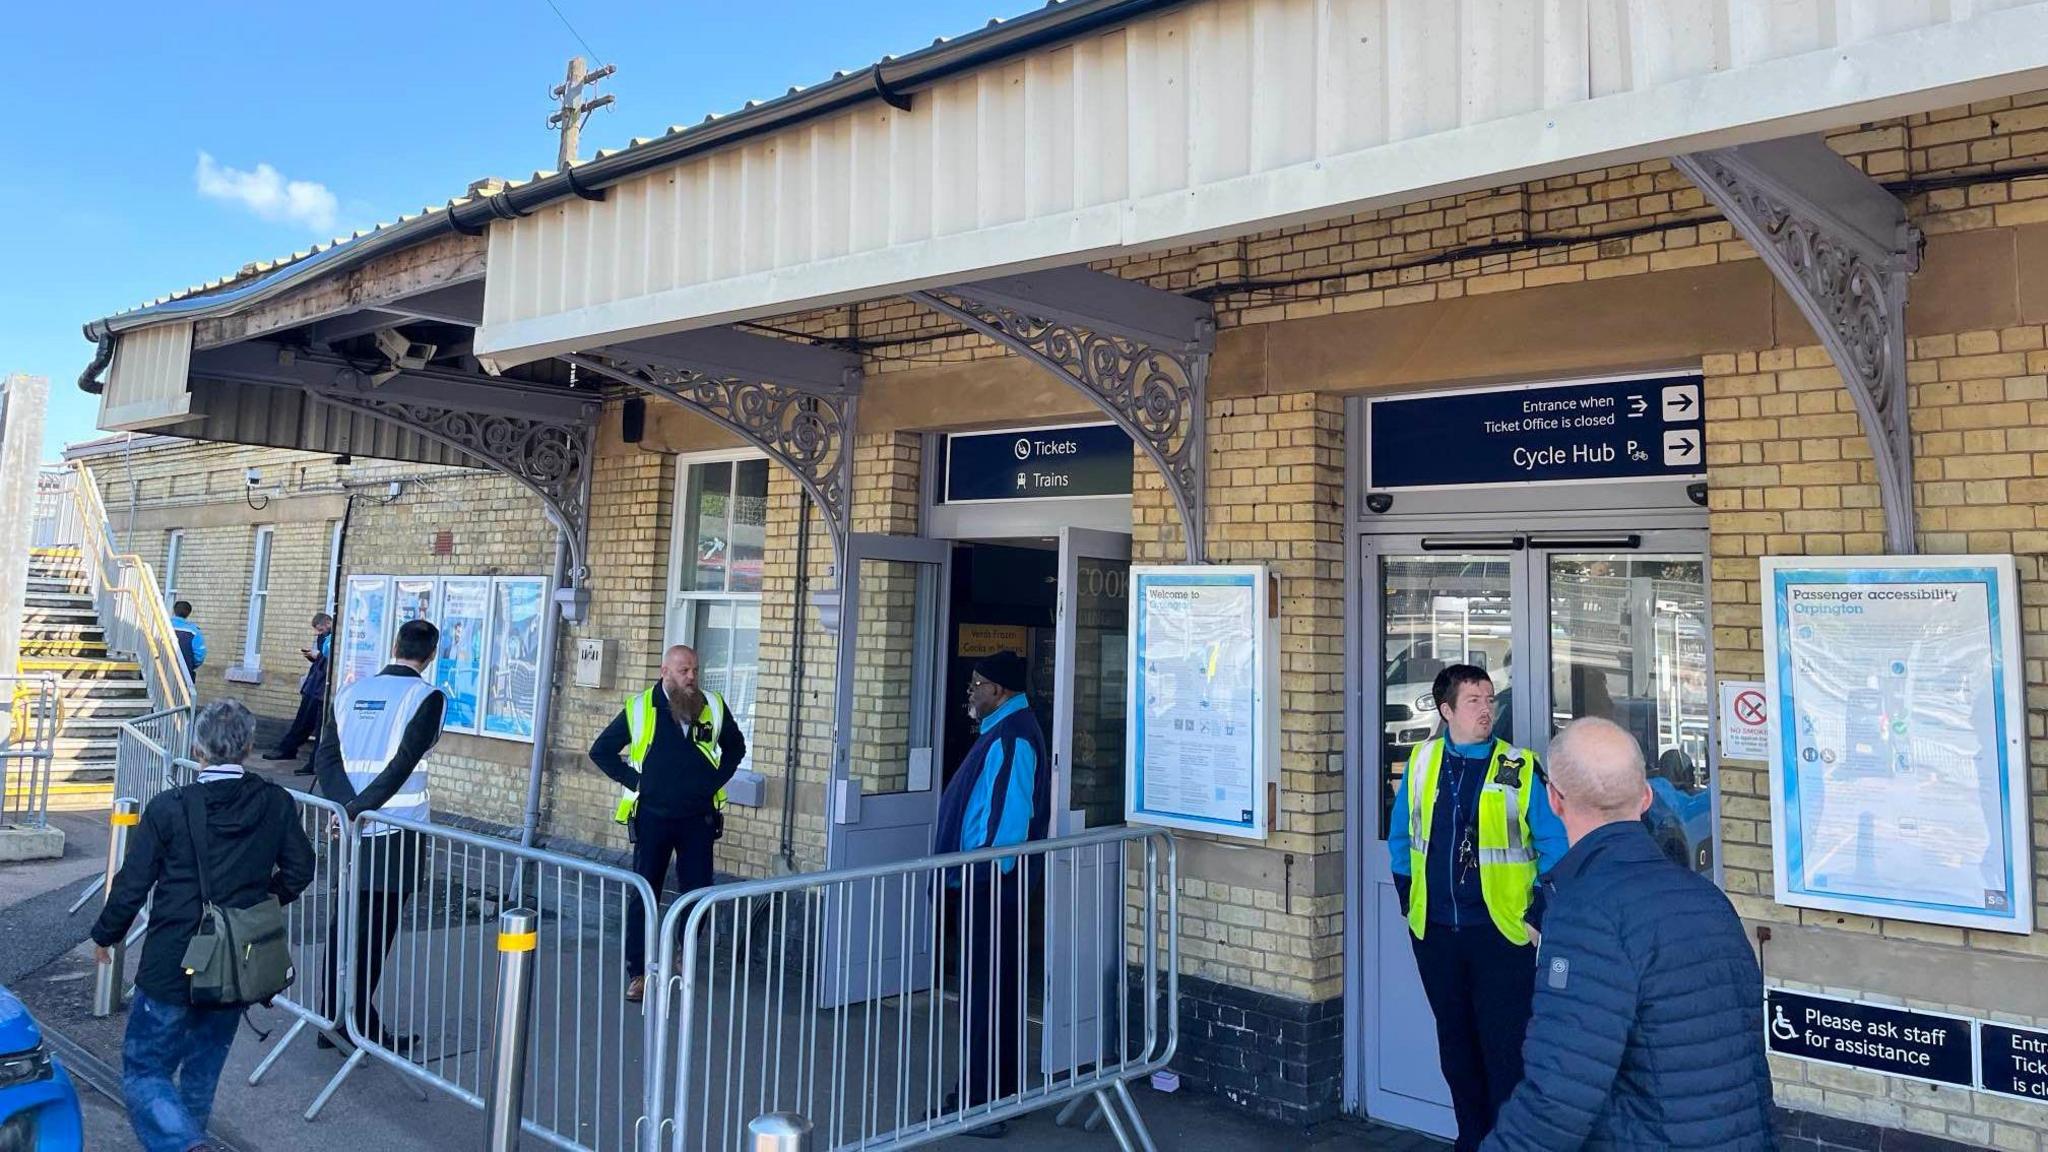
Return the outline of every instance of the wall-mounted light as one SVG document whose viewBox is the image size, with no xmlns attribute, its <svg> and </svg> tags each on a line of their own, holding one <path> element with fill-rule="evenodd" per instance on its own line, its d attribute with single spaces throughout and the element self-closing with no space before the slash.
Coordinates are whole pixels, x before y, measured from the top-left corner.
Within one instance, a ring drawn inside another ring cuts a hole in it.
<svg viewBox="0 0 2048 1152">
<path fill-rule="evenodd" d="M 257 489 L 261 482 L 261 474 L 259 469 L 250 468 L 245 471 L 246 488 L 245 499 L 252 510 L 262 511 L 270 501 L 268 496 L 263 497 L 260 503 L 257 498 Z"/>
</svg>

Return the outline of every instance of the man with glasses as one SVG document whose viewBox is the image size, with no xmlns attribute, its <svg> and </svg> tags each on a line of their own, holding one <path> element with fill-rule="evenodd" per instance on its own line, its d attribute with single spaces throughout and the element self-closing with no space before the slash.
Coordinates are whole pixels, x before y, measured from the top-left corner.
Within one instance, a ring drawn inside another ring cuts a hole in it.
<svg viewBox="0 0 2048 1152">
<path fill-rule="evenodd" d="M 660 897 L 673 860 L 679 891 L 685 894 L 713 883 L 713 844 L 723 833 L 724 790 L 746 756 L 747 744 L 723 697 L 700 686 L 698 655 L 687 645 L 668 648 L 656 684 L 632 698 L 592 744 L 588 756 L 597 767 L 626 790 L 615 805 L 614 820 L 626 826 L 633 845 L 634 868 Z M 627 1000 L 639 1002 L 645 992 L 645 915 L 636 892 L 626 921 Z"/>
<path fill-rule="evenodd" d="M 1540 923 L 1541 905 L 1532 907 L 1537 879 L 1563 857 L 1568 847 L 1564 828 L 1550 809 L 1534 755 L 1494 736 L 1496 693 L 1487 671 L 1469 664 L 1453 664 L 1437 674 L 1431 693 L 1444 726 L 1435 737 L 1414 747 L 1394 800 L 1388 841 L 1395 884 L 1409 923 L 1416 962 L 1435 1019 L 1441 1068 L 1450 1090 L 1458 1127 L 1457 1152 L 1476 1150 L 1522 1075 L 1521 1051 L 1531 1009 L 1536 955 L 1530 926 Z"/>
<path fill-rule="evenodd" d="M 1018 1052 L 1023 1031 L 1022 1009 L 1024 910 L 1030 906 L 1027 887 L 1043 881 L 1034 861 L 1022 869 L 1015 856 L 946 871 L 947 921 L 963 938 L 964 965 L 961 1019 L 965 1046 L 965 1092 L 948 1094 L 941 1116 L 997 1104 L 1019 1092 L 1023 1070 Z M 1050 823 L 1050 770 L 1043 733 L 1025 694 L 1028 667 L 1021 656 L 1004 650 L 976 661 L 968 682 L 968 714 L 978 725 L 978 738 L 943 791 L 932 849 L 938 855 L 1044 840 Z M 1007 1134 L 1007 1123 L 998 1120 L 969 1130 L 969 1136 L 991 1140 Z"/>
</svg>

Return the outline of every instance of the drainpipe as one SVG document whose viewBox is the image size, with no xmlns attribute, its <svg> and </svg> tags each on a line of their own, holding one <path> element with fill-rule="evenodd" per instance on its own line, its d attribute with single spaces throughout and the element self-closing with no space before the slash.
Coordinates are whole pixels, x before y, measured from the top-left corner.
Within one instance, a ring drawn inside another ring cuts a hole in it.
<svg viewBox="0 0 2048 1152">
<path fill-rule="evenodd" d="M 782 801 L 780 855 L 786 871 L 793 874 L 797 870 L 793 847 L 796 790 L 801 726 L 799 692 L 804 655 L 804 625 L 807 585 L 807 564 L 810 535 L 810 499 L 806 490 L 799 486 L 799 520 L 795 574 L 794 599 L 785 752 L 785 771 Z"/>
<path fill-rule="evenodd" d="M 536 838 L 540 816 L 541 792 L 550 737 L 553 686 L 559 667 L 557 641 L 560 606 L 555 601 L 555 594 L 566 582 L 569 553 L 569 536 L 559 529 L 551 580 L 544 606 L 539 652 L 546 654 L 547 674 L 537 677 L 536 723 L 520 842 L 523 847 L 532 847 Z"/>
</svg>

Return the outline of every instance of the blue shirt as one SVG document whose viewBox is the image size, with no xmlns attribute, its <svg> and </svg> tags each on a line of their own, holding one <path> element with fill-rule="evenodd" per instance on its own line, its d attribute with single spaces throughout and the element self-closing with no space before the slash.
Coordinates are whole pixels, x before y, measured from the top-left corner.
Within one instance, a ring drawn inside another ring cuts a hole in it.
<svg viewBox="0 0 2048 1152">
<path fill-rule="evenodd" d="M 979 722 L 980 738 L 944 791 L 934 835 L 934 850 L 937 854 L 1019 844 L 1044 837 L 1049 829 L 1049 780 L 1040 763 L 1043 737 L 1022 693 L 1012 697 Z M 1015 859 L 1006 859 L 1000 866 L 1005 873 L 1015 867 Z"/>
<path fill-rule="evenodd" d="M 194 669 L 203 664 L 206 658 L 207 650 L 205 639 L 198 626 L 186 618 L 174 618 L 172 624 L 174 632 L 178 633 L 182 648 L 187 649 L 187 659 L 188 667 Z"/>
<path fill-rule="evenodd" d="M 1456 846 L 1466 830 L 1476 824 L 1478 800 L 1492 759 L 1492 742 L 1463 745 L 1447 743 L 1439 773 L 1437 802 L 1432 812 L 1426 916 L 1429 922 L 1455 926 L 1490 922 L 1476 865 L 1458 876 L 1455 865 Z M 1553 869 L 1570 848 L 1562 823 L 1549 807 L 1547 789 L 1534 779 L 1533 771 L 1524 782 L 1532 791 L 1527 817 L 1540 875 Z M 1405 775 L 1395 794 L 1388 839 L 1392 871 L 1397 877 L 1410 875 L 1409 780 Z"/>
</svg>

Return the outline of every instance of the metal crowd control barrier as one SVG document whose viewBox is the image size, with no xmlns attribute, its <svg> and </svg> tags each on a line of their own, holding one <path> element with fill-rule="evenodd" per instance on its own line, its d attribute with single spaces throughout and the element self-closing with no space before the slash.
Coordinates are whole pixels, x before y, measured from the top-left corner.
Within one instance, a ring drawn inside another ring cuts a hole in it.
<svg viewBox="0 0 2048 1152">
<path fill-rule="evenodd" d="M 656 902 L 648 883 L 633 873 L 445 827 L 365 812 L 349 838 L 342 920 L 330 931 L 344 942 L 342 1016 L 353 1054 L 308 1110 L 310 1120 L 367 1057 L 481 1110 L 484 1106 L 500 981 L 496 927 L 499 911 L 518 905 L 537 913 L 532 963 L 531 1047 L 521 1115 L 522 1131 L 556 1147 L 597 1152 L 635 1149 L 643 1140 L 643 1111 L 651 1091 L 647 1023 L 642 1005 L 625 1002 L 624 922 L 637 895 L 646 942 L 656 939 Z M 373 984 L 361 977 L 381 967 Z"/>
<path fill-rule="evenodd" d="M 154 713 L 121 723 L 117 732 L 115 795 L 136 800 L 139 809 L 145 809 L 152 798 L 175 784 L 174 762 L 186 752 L 189 733 L 190 708 L 177 708 Z M 111 870 L 87 886 L 70 907 L 69 912 L 74 915 L 106 887 L 112 876 Z M 118 860 L 111 866 L 118 868 Z"/>
<path fill-rule="evenodd" d="M 316 866 L 313 882 L 285 909 L 287 936 L 294 959 L 297 980 L 271 1004 L 294 1018 L 290 1028 L 249 1075 L 248 1084 L 256 1086 L 306 1028 L 340 1045 L 343 968 L 342 937 L 336 930 L 346 900 L 349 844 L 355 829 L 342 807 L 323 798 L 292 790 L 298 820 L 315 851 Z"/>
<path fill-rule="evenodd" d="M 750 1119 L 778 1110 L 808 1118 L 821 1148 L 905 1149 L 1064 1103 L 1063 1121 L 1093 1099 L 1125 1152 L 1155 1148 L 1125 1085 L 1168 1065 L 1177 1042 L 1178 888 L 1176 847 L 1170 833 L 1117 827 L 1056 840 L 878 866 L 718 886 L 688 895 L 663 919 L 661 955 L 681 968 L 659 984 L 662 1041 L 655 1052 L 662 1143 L 675 1152 L 742 1148 Z"/>
<path fill-rule="evenodd" d="M 48 801 L 54 762 L 54 743 L 61 724 L 61 708 L 56 679 L 48 675 L 24 676 L 0 675 L 0 826 L 44 827 L 47 823 Z"/>
</svg>

